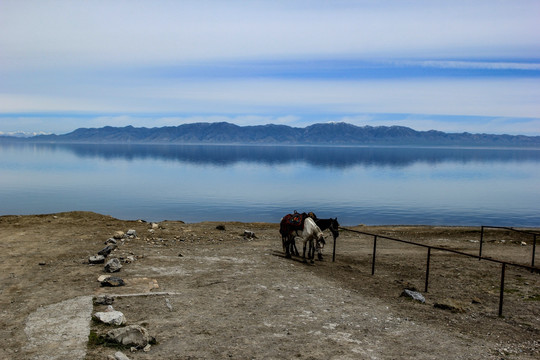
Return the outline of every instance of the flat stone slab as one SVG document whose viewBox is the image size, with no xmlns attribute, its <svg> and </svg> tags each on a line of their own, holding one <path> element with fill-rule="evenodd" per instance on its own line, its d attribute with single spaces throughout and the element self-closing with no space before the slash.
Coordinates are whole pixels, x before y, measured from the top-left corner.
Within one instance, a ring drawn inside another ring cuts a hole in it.
<svg viewBox="0 0 540 360">
<path fill-rule="evenodd" d="M 63 359 L 82 360 L 86 357 L 86 353 L 91 316 L 93 308 L 92 300 L 92 296 L 81 296 L 54 304 L 38 308 L 36 311 L 28 316 L 24 331 L 29 340 L 22 350 L 26 353 L 26 358 L 38 360 L 45 359 L 50 360 Z"/>
</svg>

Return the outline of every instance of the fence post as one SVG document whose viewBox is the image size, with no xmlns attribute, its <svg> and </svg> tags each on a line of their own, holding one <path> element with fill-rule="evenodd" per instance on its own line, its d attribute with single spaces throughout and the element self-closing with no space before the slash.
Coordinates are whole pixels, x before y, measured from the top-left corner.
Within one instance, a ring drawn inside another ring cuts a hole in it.
<svg viewBox="0 0 540 360">
<path fill-rule="evenodd" d="M 484 226 L 481 226 L 480 244 L 479 251 L 479 260 L 481 260 L 482 254 L 483 239 L 484 235 Z"/>
<path fill-rule="evenodd" d="M 336 241 L 337 239 L 334 235 L 333 237 L 334 241 L 333 245 L 333 249 L 332 262 L 335 262 L 336 246 Z"/>
<path fill-rule="evenodd" d="M 533 236 L 533 245 L 532 256 L 531 267 L 534 267 L 535 257 L 536 242 L 536 238 L 537 236 L 535 233 Z"/>
<path fill-rule="evenodd" d="M 373 249 L 372 266 L 372 273 L 370 274 L 374 275 L 375 269 L 376 251 L 377 237 L 375 234 L 373 244 Z"/>
<path fill-rule="evenodd" d="M 506 263 L 502 263 L 501 278 L 500 292 L 499 311 L 498 315 L 501 316 L 502 316 L 503 303 L 504 291 L 504 285 L 505 271 Z"/>
<path fill-rule="evenodd" d="M 428 290 L 428 283 L 429 275 L 430 261 L 431 247 L 428 247 L 427 260 L 426 270 L 425 283 L 425 291 L 427 294 Z"/>
</svg>

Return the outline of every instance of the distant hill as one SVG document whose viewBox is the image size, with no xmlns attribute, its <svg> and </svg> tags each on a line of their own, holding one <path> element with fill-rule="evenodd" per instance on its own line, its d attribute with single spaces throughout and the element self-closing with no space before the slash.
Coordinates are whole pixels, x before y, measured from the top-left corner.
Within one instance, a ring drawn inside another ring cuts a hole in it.
<svg viewBox="0 0 540 360">
<path fill-rule="evenodd" d="M 170 127 L 150 128 L 122 127 L 80 128 L 64 135 L 41 135 L 19 140 L 23 141 L 62 143 L 143 143 L 202 144 L 276 144 L 292 145 L 296 144 L 311 145 L 387 145 L 404 146 L 408 145 L 425 146 L 467 146 L 512 147 L 540 147 L 540 136 L 475 134 L 467 133 L 447 133 L 439 131 L 417 131 L 407 127 L 397 126 L 365 126 L 361 127 L 346 123 L 320 123 L 302 128 L 271 124 L 254 126 L 240 126 L 225 122 L 215 123 L 193 123 Z"/>
</svg>

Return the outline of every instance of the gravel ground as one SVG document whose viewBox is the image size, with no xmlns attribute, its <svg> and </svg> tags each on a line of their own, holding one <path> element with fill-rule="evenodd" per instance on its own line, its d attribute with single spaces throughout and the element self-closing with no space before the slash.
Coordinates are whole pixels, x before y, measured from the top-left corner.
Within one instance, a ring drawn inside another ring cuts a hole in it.
<svg viewBox="0 0 540 360">
<path fill-rule="evenodd" d="M 540 357 L 540 274 L 509 266 L 506 270 L 503 315 L 498 317 L 501 268 L 498 264 L 438 251 L 431 252 L 429 291 L 424 292 L 427 249 L 378 239 L 375 273 L 371 275 L 374 238 L 342 230 L 338 239 L 335 262 L 331 262 L 332 240 L 328 233 L 324 260 L 307 265 L 299 258 L 285 259 L 276 223 L 219 223 L 211 222 L 188 224 L 178 221 L 161 221 L 156 229 L 143 221 L 123 221 L 94 213 L 71 212 L 45 215 L 0 217 L 1 275 L 0 286 L 0 335 L 4 339 L 0 359 L 105 359 L 119 349 L 84 341 L 90 333 L 103 334 L 112 328 L 90 320 L 91 313 L 105 309 L 102 305 L 91 305 L 91 298 L 102 293 L 115 296 L 114 308 L 124 313 L 128 324 L 144 325 L 157 342 L 146 352 L 121 349 L 131 359 L 407 359 L 536 359 Z M 480 228 L 411 226 L 359 226 L 354 229 L 477 254 Z M 116 232 L 135 228 L 138 237 L 126 240 L 110 256 L 125 260 L 118 275 L 126 281 L 126 287 L 102 288 L 96 278 L 104 274 L 103 265 L 89 265 L 87 259 L 105 246 L 104 242 Z M 491 231 L 485 235 L 484 256 L 525 264 L 530 263 L 532 250 L 530 239 L 505 231 Z M 404 288 L 417 288 L 427 300 L 424 304 L 401 296 Z M 255 239 L 243 238 L 244 230 L 254 231 Z"/>
</svg>

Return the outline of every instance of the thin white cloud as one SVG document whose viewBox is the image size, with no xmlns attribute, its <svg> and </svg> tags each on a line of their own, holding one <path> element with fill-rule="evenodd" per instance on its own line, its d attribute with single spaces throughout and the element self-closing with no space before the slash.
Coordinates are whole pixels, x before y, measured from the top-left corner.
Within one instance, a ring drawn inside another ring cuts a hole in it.
<svg viewBox="0 0 540 360">
<path fill-rule="evenodd" d="M 59 112 L 63 111 L 133 113 L 221 113 L 226 114 L 253 113 L 257 114 L 306 112 L 349 113 L 399 113 L 515 117 L 538 117 L 538 100 L 540 96 L 540 87 L 536 79 L 481 79 L 401 79 L 350 81 L 324 80 L 233 80 L 180 82 L 172 84 L 152 83 L 108 89 L 102 92 L 86 93 L 72 95 L 69 88 L 56 90 L 47 95 L 0 95 L 0 109 L 4 112 Z"/>
<path fill-rule="evenodd" d="M 440 60 L 429 60 L 427 61 L 398 61 L 393 63 L 397 65 L 416 66 L 449 69 L 473 69 L 496 70 L 527 70 L 536 71 L 540 70 L 540 63 L 530 62 L 507 62 L 503 61 L 499 62 L 473 61 L 462 61 Z"/>
<path fill-rule="evenodd" d="M 206 82 L 198 82 L 159 86 L 150 85 L 137 88 L 126 89 L 125 95 L 137 98 L 146 94 L 156 100 L 156 103 L 148 102 L 148 111 L 158 111 L 159 106 L 164 111 L 206 111 L 208 104 L 212 104 L 212 111 L 228 113 L 235 112 L 255 112 L 274 111 L 284 108 L 304 112 L 308 109 L 331 112 L 416 113 L 455 115 L 533 117 L 538 117 L 538 99 L 540 99 L 540 87 L 535 79 L 440 79 L 400 80 L 393 80 L 338 81 L 332 80 L 238 80 Z"/>
</svg>

